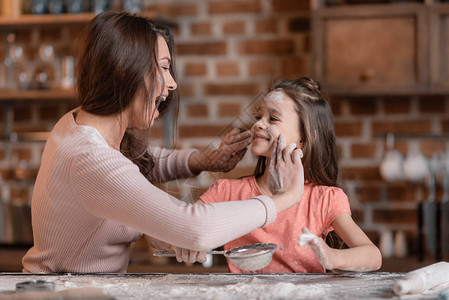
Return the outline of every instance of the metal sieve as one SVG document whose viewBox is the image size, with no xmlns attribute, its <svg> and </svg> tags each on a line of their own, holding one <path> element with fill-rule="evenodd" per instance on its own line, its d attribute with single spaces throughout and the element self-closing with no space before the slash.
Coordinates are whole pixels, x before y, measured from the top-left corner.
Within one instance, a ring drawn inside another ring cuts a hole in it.
<svg viewBox="0 0 449 300">
<path fill-rule="evenodd" d="M 259 243 L 238 247 L 223 251 L 207 251 L 208 254 L 218 255 L 223 255 L 227 258 L 237 267 L 242 270 L 251 271 L 255 271 L 261 269 L 265 267 L 271 262 L 274 251 L 278 249 L 282 251 L 282 247 L 278 247 L 276 244 L 270 243 Z M 175 253 L 167 251 L 161 251 L 153 254 L 155 256 L 175 257 Z"/>
</svg>

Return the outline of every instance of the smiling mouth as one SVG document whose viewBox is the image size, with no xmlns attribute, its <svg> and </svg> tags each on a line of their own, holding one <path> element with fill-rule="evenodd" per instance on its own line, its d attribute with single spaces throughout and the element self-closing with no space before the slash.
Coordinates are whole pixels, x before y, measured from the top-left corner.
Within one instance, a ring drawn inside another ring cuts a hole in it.
<svg viewBox="0 0 449 300">
<path fill-rule="evenodd" d="M 167 97 L 168 96 L 160 96 L 156 98 L 156 109 L 158 109 L 161 103 L 165 101 L 166 101 Z"/>
<path fill-rule="evenodd" d="M 262 135 L 258 134 L 254 134 L 256 135 L 253 135 L 253 141 L 265 141 L 269 142 L 270 141 L 270 137 L 266 137 Z"/>
</svg>

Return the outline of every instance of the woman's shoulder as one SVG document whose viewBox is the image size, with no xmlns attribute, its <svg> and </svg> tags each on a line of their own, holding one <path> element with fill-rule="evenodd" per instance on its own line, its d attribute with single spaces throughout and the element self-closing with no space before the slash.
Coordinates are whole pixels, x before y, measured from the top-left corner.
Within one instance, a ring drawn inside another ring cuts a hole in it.
<svg viewBox="0 0 449 300">
<path fill-rule="evenodd" d="M 77 127 L 60 135 L 58 132 L 54 132 L 54 134 L 47 143 L 46 147 L 53 150 L 55 157 L 72 161 L 76 167 L 90 169 L 94 170 L 98 168 L 115 168 L 127 165 L 133 166 L 132 162 L 125 157 L 119 150 L 111 148 L 95 128 L 87 126 L 77 126 Z"/>
</svg>

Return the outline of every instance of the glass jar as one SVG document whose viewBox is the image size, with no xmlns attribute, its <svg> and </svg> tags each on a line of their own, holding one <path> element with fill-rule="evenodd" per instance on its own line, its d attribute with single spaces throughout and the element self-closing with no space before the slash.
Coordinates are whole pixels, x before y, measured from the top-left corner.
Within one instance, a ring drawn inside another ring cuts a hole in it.
<svg viewBox="0 0 449 300">
<path fill-rule="evenodd" d="M 54 88 L 58 85 L 57 80 L 58 77 L 56 73 L 57 71 L 55 56 L 53 46 L 46 44 L 42 44 L 39 48 L 39 57 L 35 63 L 34 74 L 33 89 L 49 89 Z"/>
</svg>

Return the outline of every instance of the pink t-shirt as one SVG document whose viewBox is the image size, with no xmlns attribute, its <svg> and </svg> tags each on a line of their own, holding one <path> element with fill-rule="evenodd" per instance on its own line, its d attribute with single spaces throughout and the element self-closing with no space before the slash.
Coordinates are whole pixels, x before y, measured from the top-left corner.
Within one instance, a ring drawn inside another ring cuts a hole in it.
<svg viewBox="0 0 449 300">
<path fill-rule="evenodd" d="M 325 271 L 310 247 L 300 247 L 298 237 L 302 232 L 302 228 L 306 227 L 314 234 L 324 239 L 329 232 L 333 230 L 332 223 L 338 216 L 344 213 L 350 213 L 350 208 L 347 196 L 340 188 L 309 184 L 305 184 L 303 196 L 300 202 L 291 208 L 279 214 L 275 222 L 266 227 L 257 229 L 224 245 L 225 250 L 250 244 L 261 243 L 274 243 L 283 247 L 283 250 L 276 250 L 270 264 L 256 273 L 324 273 Z M 246 199 L 262 194 L 253 176 L 232 180 L 217 180 L 200 198 L 204 203 L 208 203 Z M 247 271 L 241 270 L 235 266 L 228 260 L 228 265 L 231 272 L 236 273 L 255 273 Z"/>
</svg>

